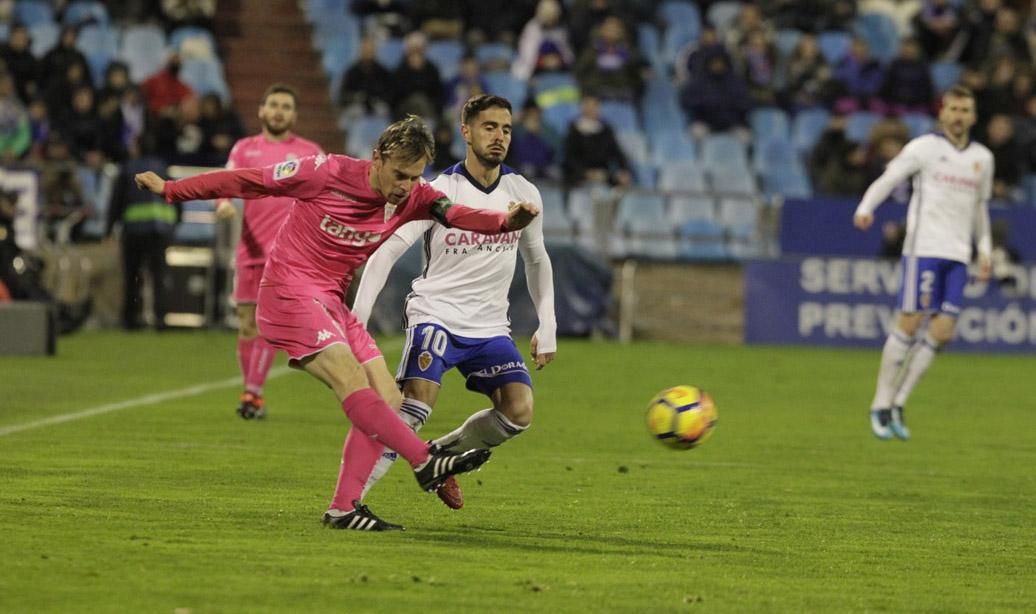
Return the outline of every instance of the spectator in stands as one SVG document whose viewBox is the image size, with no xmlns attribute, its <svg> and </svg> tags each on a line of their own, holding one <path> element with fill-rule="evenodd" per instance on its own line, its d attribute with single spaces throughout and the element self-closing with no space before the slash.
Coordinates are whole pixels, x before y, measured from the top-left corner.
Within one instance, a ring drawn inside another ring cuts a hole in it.
<svg viewBox="0 0 1036 614">
<path fill-rule="evenodd" d="M 95 167 L 100 167 L 104 157 L 101 151 L 102 129 L 101 122 L 96 112 L 93 89 L 83 84 L 73 92 L 71 108 L 64 115 L 57 117 L 57 122 L 73 156 L 81 162 L 85 162 Z"/>
<path fill-rule="evenodd" d="M 967 42 L 961 55 L 961 61 L 971 64 L 979 64 L 991 59 L 1007 56 L 1022 62 L 1028 62 L 1032 59 L 1027 41 L 1022 29 L 1022 20 L 1017 11 L 1011 8 L 1002 6 L 1002 0 L 982 0 L 969 18 L 966 29 Z"/>
<path fill-rule="evenodd" d="M 444 117 L 436 126 L 434 133 L 434 159 L 430 165 L 432 171 L 439 172 L 455 164 L 459 159 L 453 154 L 454 142 L 456 138 L 455 133 L 454 125 L 449 119 Z"/>
<path fill-rule="evenodd" d="M 350 0 L 349 7 L 353 14 L 365 18 L 368 24 L 368 32 L 379 36 L 384 35 L 398 37 L 412 30 L 409 14 L 412 2 L 411 0 Z"/>
<path fill-rule="evenodd" d="M 107 67 L 105 73 L 104 82 L 98 93 L 100 97 L 112 95 L 121 98 L 132 84 L 129 73 L 128 67 L 125 63 L 118 61 L 112 61 Z"/>
<path fill-rule="evenodd" d="M 84 78 L 89 82 L 89 74 L 85 69 L 88 65 L 86 58 L 76 47 L 77 35 L 77 29 L 73 26 L 66 26 L 61 29 L 57 45 L 45 54 L 40 64 L 41 89 L 45 91 L 50 88 L 52 82 L 67 77 L 69 66 L 78 65 L 84 68 Z"/>
<path fill-rule="evenodd" d="M 63 76 L 52 76 L 47 79 L 47 87 L 44 93 L 44 97 L 47 107 L 47 112 L 55 122 L 70 112 L 72 99 L 75 91 L 82 87 L 91 87 L 87 64 L 74 61 L 64 67 L 65 72 Z"/>
<path fill-rule="evenodd" d="M 817 33 L 833 30 L 849 30 L 857 12 L 857 2 L 850 0 L 771 0 L 764 5 L 768 8 L 766 12 L 772 18 L 772 22 L 779 28 L 793 29 L 808 33 Z M 869 12 L 861 8 L 860 12 Z"/>
<path fill-rule="evenodd" d="M 526 103 L 514 128 L 507 159 L 508 164 L 530 179 L 539 178 L 560 179 L 560 170 L 558 160 L 562 145 L 561 137 L 547 124 L 543 121 L 542 110 L 531 100 Z"/>
<path fill-rule="evenodd" d="M 464 0 L 467 32 L 465 37 L 471 46 L 477 46 L 483 42 L 492 41 L 502 42 L 513 46 L 518 32 L 532 17 L 536 9 L 538 0 Z"/>
<path fill-rule="evenodd" d="M 646 18 L 651 16 L 642 14 L 644 4 L 653 3 L 640 3 L 636 0 L 575 0 L 571 4 L 571 10 L 567 22 L 569 30 L 569 39 L 578 58 L 580 50 L 585 50 L 592 42 L 593 35 L 608 17 L 618 17 L 623 23 L 634 24 L 639 22 L 641 17 Z"/>
<path fill-rule="evenodd" d="M 1019 71 L 1012 81 L 1010 91 L 1012 110 L 1012 115 L 1020 116 L 1026 114 L 1026 106 L 1034 91 L 1034 72 L 1030 69 Z"/>
<path fill-rule="evenodd" d="M 393 112 L 396 117 L 403 117 L 409 114 L 414 114 L 426 119 L 433 124 L 443 115 L 443 85 L 438 68 L 426 58 L 426 38 L 421 32 L 411 32 L 404 39 L 404 59 L 392 75 L 393 95 Z"/>
<path fill-rule="evenodd" d="M 360 44 L 358 57 L 355 63 L 347 69 L 343 77 L 338 98 L 339 105 L 349 113 L 350 117 L 357 117 L 367 114 L 372 114 L 388 117 L 392 97 L 391 76 L 388 70 L 377 61 L 377 41 L 371 37 L 365 37 Z"/>
<path fill-rule="evenodd" d="M 774 33 L 772 23 L 764 18 L 761 8 L 755 3 L 749 2 L 743 4 L 735 19 L 726 30 L 724 41 L 727 48 L 733 50 L 741 50 L 747 43 L 750 34 L 755 31 L 761 31 L 767 41 L 773 41 Z"/>
<path fill-rule="evenodd" d="M 149 113 L 156 116 L 174 110 L 181 101 L 194 95 L 193 90 L 178 77 L 181 67 L 180 55 L 174 52 L 169 57 L 164 67 L 159 71 L 145 80 L 141 88 Z"/>
<path fill-rule="evenodd" d="M 31 143 L 31 135 L 29 117 L 27 112 L 17 94 L 13 78 L 8 73 L 0 72 L 0 164 L 9 165 L 21 158 L 28 150 Z"/>
<path fill-rule="evenodd" d="M 1027 161 L 1026 166 L 1028 174 L 1036 174 L 1036 93 L 1026 101 L 1023 112 L 1016 123 L 1016 131 L 1020 141 L 1024 144 L 1027 155 Z"/>
<path fill-rule="evenodd" d="M 920 44 L 924 51 L 926 58 L 932 61 L 940 60 L 944 54 L 948 51 L 956 38 L 961 28 L 961 16 L 960 11 L 952 0 L 925 0 L 922 6 L 911 22 Z"/>
<path fill-rule="evenodd" d="M 143 96 L 138 86 L 130 85 L 120 99 L 120 108 L 126 133 L 124 139 L 128 151 L 131 152 L 140 145 L 140 141 L 144 138 L 146 126 L 146 108 Z"/>
<path fill-rule="evenodd" d="M 456 40 L 460 38 L 464 30 L 464 8 L 461 3 L 456 0 L 423 0 L 415 2 L 411 11 L 411 15 L 417 28 L 431 40 Z"/>
<path fill-rule="evenodd" d="M 1020 185 L 1023 174 L 1026 155 L 1021 144 L 1015 136 L 1014 123 L 1010 116 L 1003 114 L 996 114 L 991 117 L 986 128 L 985 144 L 994 155 L 993 198 L 1011 201 L 1022 200 L 1016 191 Z"/>
<path fill-rule="evenodd" d="M 632 183 L 632 177 L 627 160 L 611 128 L 600 117 L 600 100 L 591 94 L 584 94 L 580 104 L 580 114 L 571 124 L 565 139 L 562 161 L 565 184 L 570 188 L 589 183 L 628 186 Z"/>
<path fill-rule="evenodd" d="M 161 160 L 151 157 L 131 158 L 124 166 L 114 188 L 109 209 L 108 234 L 117 226 L 121 227 L 121 248 L 123 264 L 124 292 L 122 323 L 127 331 L 143 328 L 141 299 L 144 269 L 149 270 L 153 295 L 153 321 L 156 329 L 165 329 L 166 299 L 167 294 L 165 253 L 179 218 L 179 205 L 171 206 L 166 204 L 161 197 L 138 188 L 134 181 L 134 174 L 150 171 L 165 175 L 168 168 Z"/>
<path fill-rule="evenodd" d="M 216 11 L 216 0 L 161 0 L 161 12 L 166 25 L 167 31 L 186 26 L 196 26 L 211 30 Z"/>
<path fill-rule="evenodd" d="M 753 106 L 771 106 L 776 103 L 777 79 L 777 50 L 763 29 L 756 29 L 749 32 L 739 53 L 742 74 L 749 88 Z"/>
<path fill-rule="evenodd" d="M 714 55 L 721 54 L 728 56 L 728 62 L 733 63 L 728 52 L 721 42 L 716 28 L 707 24 L 703 29 L 698 39 L 687 44 L 680 52 L 675 62 L 674 73 L 675 84 L 684 85 L 691 79 L 701 79 L 706 73 L 705 65 L 707 60 Z"/>
<path fill-rule="evenodd" d="M 864 169 L 865 181 L 868 185 L 882 175 L 888 165 L 900 152 L 907 143 L 906 137 L 893 134 L 888 134 L 870 143 Z"/>
<path fill-rule="evenodd" d="M 466 55 L 461 61 L 459 73 L 445 85 L 445 116 L 451 118 L 460 117 L 461 109 L 466 101 L 471 97 L 487 93 L 488 87 L 480 72 L 479 63 L 474 55 Z"/>
<path fill-rule="evenodd" d="M 127 156 L 127 149 L 126 130 L 121 108 L 121 100 L 119 96 L 113 93 L 105 93 L 97 96 L 96 113 L 99 124 L 100 136 L 100 150 L 106 160 L 117 163 L 123 162 Z"/>
<path fill-rule="evenodd" d="M 46 106 L 42 99 L 38 98 L 32 101 L 28 107 L 28 112 L 31 138 L 31 142 L 28 154 L 29 159 L 35 161 L 42 160 L 45 152 L 45 148 L 51 129 L 51 123 L 47 111 Z"/>
<path fill-rule="evenodd" d="M 512 67 L 512 74 L 519 79 L 528 80 L 534 73 L 567 70 L 574 61 L 574 56 L 569 40 L 568 30 L 564 26 L 561 20 L 562 12 L 561 6 L 557 0 L 540 0 L 535 15 L 523 28 L 518 41 L 518 53 Z"/>
<path fill-rule="evenodd" d="M 832 72 L 820 50 L 816 37 L 810 34 L 805 34 L 799 40 L 792 52 L 788 56 L 780 70 L 783 87 L 780 97 L 780 103 L 790 114 L 802 109 L 822 106 L 830 94 L 830 85 Z"/>
<path fill-rule="evenodd" d="M 51 133 L 46 150 L 46 155 L 40 167 L 40 196 L 43 221 L 46 234 L 50 240 L 61 243 L 78 240 L 82 224 L 93 212 L 92 203 L 88 202 L 77 174 L 78 165 L 66 141 L 57 133 Z"/>
<path fill-rule="evenodd" d="M 162 115 L 156 128 L 156 153 L 171 164 L 177 164 L 203 166 L 209 162 L 204 152 L 204 133 L 201 126 L 200 100 L 193 95 L 180 100 L 175 113 Z"/>
<path fill-rule="evenodd" d="M 981 97 L 976 100 L 976 104 L 982 103 L 977 108 L 979 119 L 977 125 L 979 134 L 991 117 L 996 114 L 1005 114 L 1009 115 L 1015 112 L 1017 106 L 1012 96 L 1012 87 L 1016 77 L 1025 68 L 1020 66 L 1012 57 L 1002 56 L 994 60 L 988 72 L 988 84 L 982 92 Z M 982 72 L 981 68 L 976 72 Z"/>
<path fill-rule="evenodd" d="M 203 135 L 203 144 L 200 152 L 207 158 L 207 162 L 214 166 L 225 166 L 231 149 L 236 142 L 244 136 L 244 129 L 241 121 L 236 112 L 231 108 L 225 107 L 219 95 L 214 93 L 209 93 L 202 97 L 200 104 L 200 125 Z"/>
<path fill-rule="evenodd" d="M 867 43 L 862 39 L 857 37 L 852 40 L 849 54 L 840 61 L 834 70 L 835 98 L 835 110 L 846 114 L 863 110 L 881 110 L 881 104 L 878 96 L 884 77 L 884 71 L 879 61 L 871 56 Z"/>
<path fill-rule="evenodd" d="M 837 113 L 832 115 L 827 126 L 810 155 L 810 169 L 815 190 L 818 194 L 853 196 L 861 195 L 866 187 L 864 171 L 867 159 L 866 150 L 848 139 L 845 132 L 847 122 L 845 116 Z"/>
<path fill-rule="evenodd" d="M 6 66 L 7 71 L 14 79 L 16 90 L 23 104 L 27 104 L 42 91 L 39 83 L 40 69 L 39 63 L 31 51 L 31 41 L 29 29 L 23 24 L 15 24 L 9 32 L 7 42 L 0 45 L 0 65 Z"/>
<path fill-rule="evenodd" d="M 714 49 L 704 59 L 704 73 L 699 76 L 691 75 L 681 93 L 681 102 L 684 108 L 692 119 L 692 132 L 697 139 L 710 132 L 737 131 L 743 136 L 747 134 L 747 116 L 750 109 L 750 98 L 747 86 L 743 79 L 732 70 L 729 57 L 725 51 Z"/>
<path fill-rule="evenodd" d="M 635 102 L 639 100 L 643 87 L 642 71 L 644 66 L 635 47 L 629 39 L 625 25 L 619 17 L 609 16 L 603 20 L 592 42 L 579 56 L 574 67 L 574 71 L 579 85 L 584 92 L 591 92 L 601 99 Z"/>
<path fill-rule="evenodd" d="M 880 90 L 880 97 L 887 106 L 887 111 L 897 115 L 908 113 L 931 113 L 933 102 L 933 87 L 928 64 L 922 59 L 920 46 L 915 39 L 907 38 L 901 42 L 899 53 L 889 65 Z"/>
</svg>

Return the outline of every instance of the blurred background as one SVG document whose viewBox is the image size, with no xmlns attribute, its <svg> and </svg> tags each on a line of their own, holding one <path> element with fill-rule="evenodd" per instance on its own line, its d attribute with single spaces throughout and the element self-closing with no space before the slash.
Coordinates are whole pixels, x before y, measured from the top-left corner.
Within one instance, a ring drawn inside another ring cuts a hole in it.
<svg viewBox="0 0 1036 614">
<path fill-rule="evenodd" d="M 958 83 L 975 91 L 980 119 L 973 135 L 993 151 L 996 162 L 993 215 L 997 279 L 967 289 L 973 304 L 961 317 L 958 341 L 964 349 L 1036 350 L 1036 145 L 1036 13 L 1027 0 L 763 0 L 757 2 L 594 0 L 0 0 L 0 331 L 25 328 L 17 304 L 43 305 L 59 334 L 87 328 L 168 328 L 235 327 L 229 300 L 238 220 L 217 223 L 211 202 L 191 202 L 148 219 L 163 243 L 163 261 L 142 267 L 143 293 L 128 303 L 123 276 L 126 228 L 137 219 L 126 201 L 125 180 L 135 170 L 154 169 L 176 178 L 223 166 L 235 140 L 260 131 L 256 113 L 261 94 L 272 82 L 287 82 L 300 92 L 297 133 L 332 152 L 367 158 L 376 136 L 394 119 L 416 112 L 436 128 L 437 152 L 428 177 L 464 157 L 458 109 L 470 95 L 486 92 L 506 96 L 514 106 L 514 134 L 507 163 L 536 183 L 544 200 L 546 232 L 556 274 L 560 334 L 699 342 L 876 345 L 884 338 L 896 292 L 896 266 L 910 186 L 902 186 L 869 233 L 854 232 L 850 217 L 861 194 L 909 139 L 933 130 L 941 92 Z M 402 297 L 421 264 L 415 251 L 398 264 L 371 323 L 378 332 L 399 331 Z M 517 334 L 536 329 L 521 278 L 515 280 L 513 323 Z"/>
</svg>

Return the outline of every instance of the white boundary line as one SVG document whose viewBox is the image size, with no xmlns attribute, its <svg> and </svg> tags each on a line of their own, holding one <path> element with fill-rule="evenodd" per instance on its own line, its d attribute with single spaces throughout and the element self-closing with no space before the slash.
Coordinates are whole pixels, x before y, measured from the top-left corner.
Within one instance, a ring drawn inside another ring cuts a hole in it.
<svg viewBox="0 0 1036 614">
<path fill-rule="evenodd" d="M 211 382 L 174 390 L 152 394 L 69 413 L 57 415 L 31 422 L 4 427 L 0 427 L 0 437 L 38 428 L 75 421 L 130 408 L 152 405 L 175 399 L 199 395 L 213 390 L 241 385 L 241 376 L 232 378 Z M 272 379 L 292 371 L 287 365 L 271 369 L 267 379 Z"/>
</svg>

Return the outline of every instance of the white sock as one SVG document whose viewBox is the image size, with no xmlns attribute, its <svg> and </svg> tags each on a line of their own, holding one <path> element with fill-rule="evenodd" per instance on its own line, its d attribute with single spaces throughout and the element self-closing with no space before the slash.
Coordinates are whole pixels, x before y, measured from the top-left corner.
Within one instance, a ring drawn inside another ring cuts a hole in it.
<svg viewBox="0 0 1036 614">
<path fill-rule="evenodd" d="M 903 379 L 895 395 L 893 406 L 904 407 L 911 393 L 930 366 L 940 349 L 940 344 L 928 334 L 924 339 L 906 364 Z"/>
<path fill-rule="evenodd" d="M 500 412 L 493 409 L 484 409 L 473 414 L 457 429 L 437 439 L 434 443 L 456 452 L 461 452 L 479 448 L 489 448 L 497 446 L 523 432 L 527 427 L 518 426 L 509 420 Z"/>
<path fill-rule="evenodd" d="M 886 409 L 890 407 L 896 390 L 895 383 L 908 353 L 913 345 L 913 339 L 897 326 L 890 333 L 883 348 L 875 394 L 871 406 L 872 410 Z"/>
<path fill-rule="evenodd" d="M 399 413 L 401 418 L 416 432 L 425 424 L 432 410 L 430 406 L 418 400 L 408 398 L 403 400 Z M 385 476 L 398 457 L 397 453 L 386 447 L 374 467 L 367 481 L 361 494 L 361 501 L 365 498 L 367 493 L 374 485 L 378 481 Z"/>
</svg>

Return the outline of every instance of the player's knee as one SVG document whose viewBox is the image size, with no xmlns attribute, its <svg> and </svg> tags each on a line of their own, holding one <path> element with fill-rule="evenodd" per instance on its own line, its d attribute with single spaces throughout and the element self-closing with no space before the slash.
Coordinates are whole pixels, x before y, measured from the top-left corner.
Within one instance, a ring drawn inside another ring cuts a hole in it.
<svg viewBox="0 0 1036 614">
<path fill-rule="evenodd" d="M 901 331 L 909 336 L 913 336 L 917 331 L 922 320 L 921 314 L 901 314 L 898 319 L 897 324 Z"/>
<path fill-rule="evenodd" d="M 239 327 L 239 336 L 243 339 L 248 340 L 253 339 L 259 336 L 259 332 L 257 326 L 254 321 L 250 322 L 241 321 Z"/>
<path fill-rule="evenodd" d="M 506 403 L 500 410 L 508 420 L 517 426 L 524 428 L 528 427 L 531 423 L 533 419 L 533 402 L 531 398 L 516 400 Z"/>
</svg>

